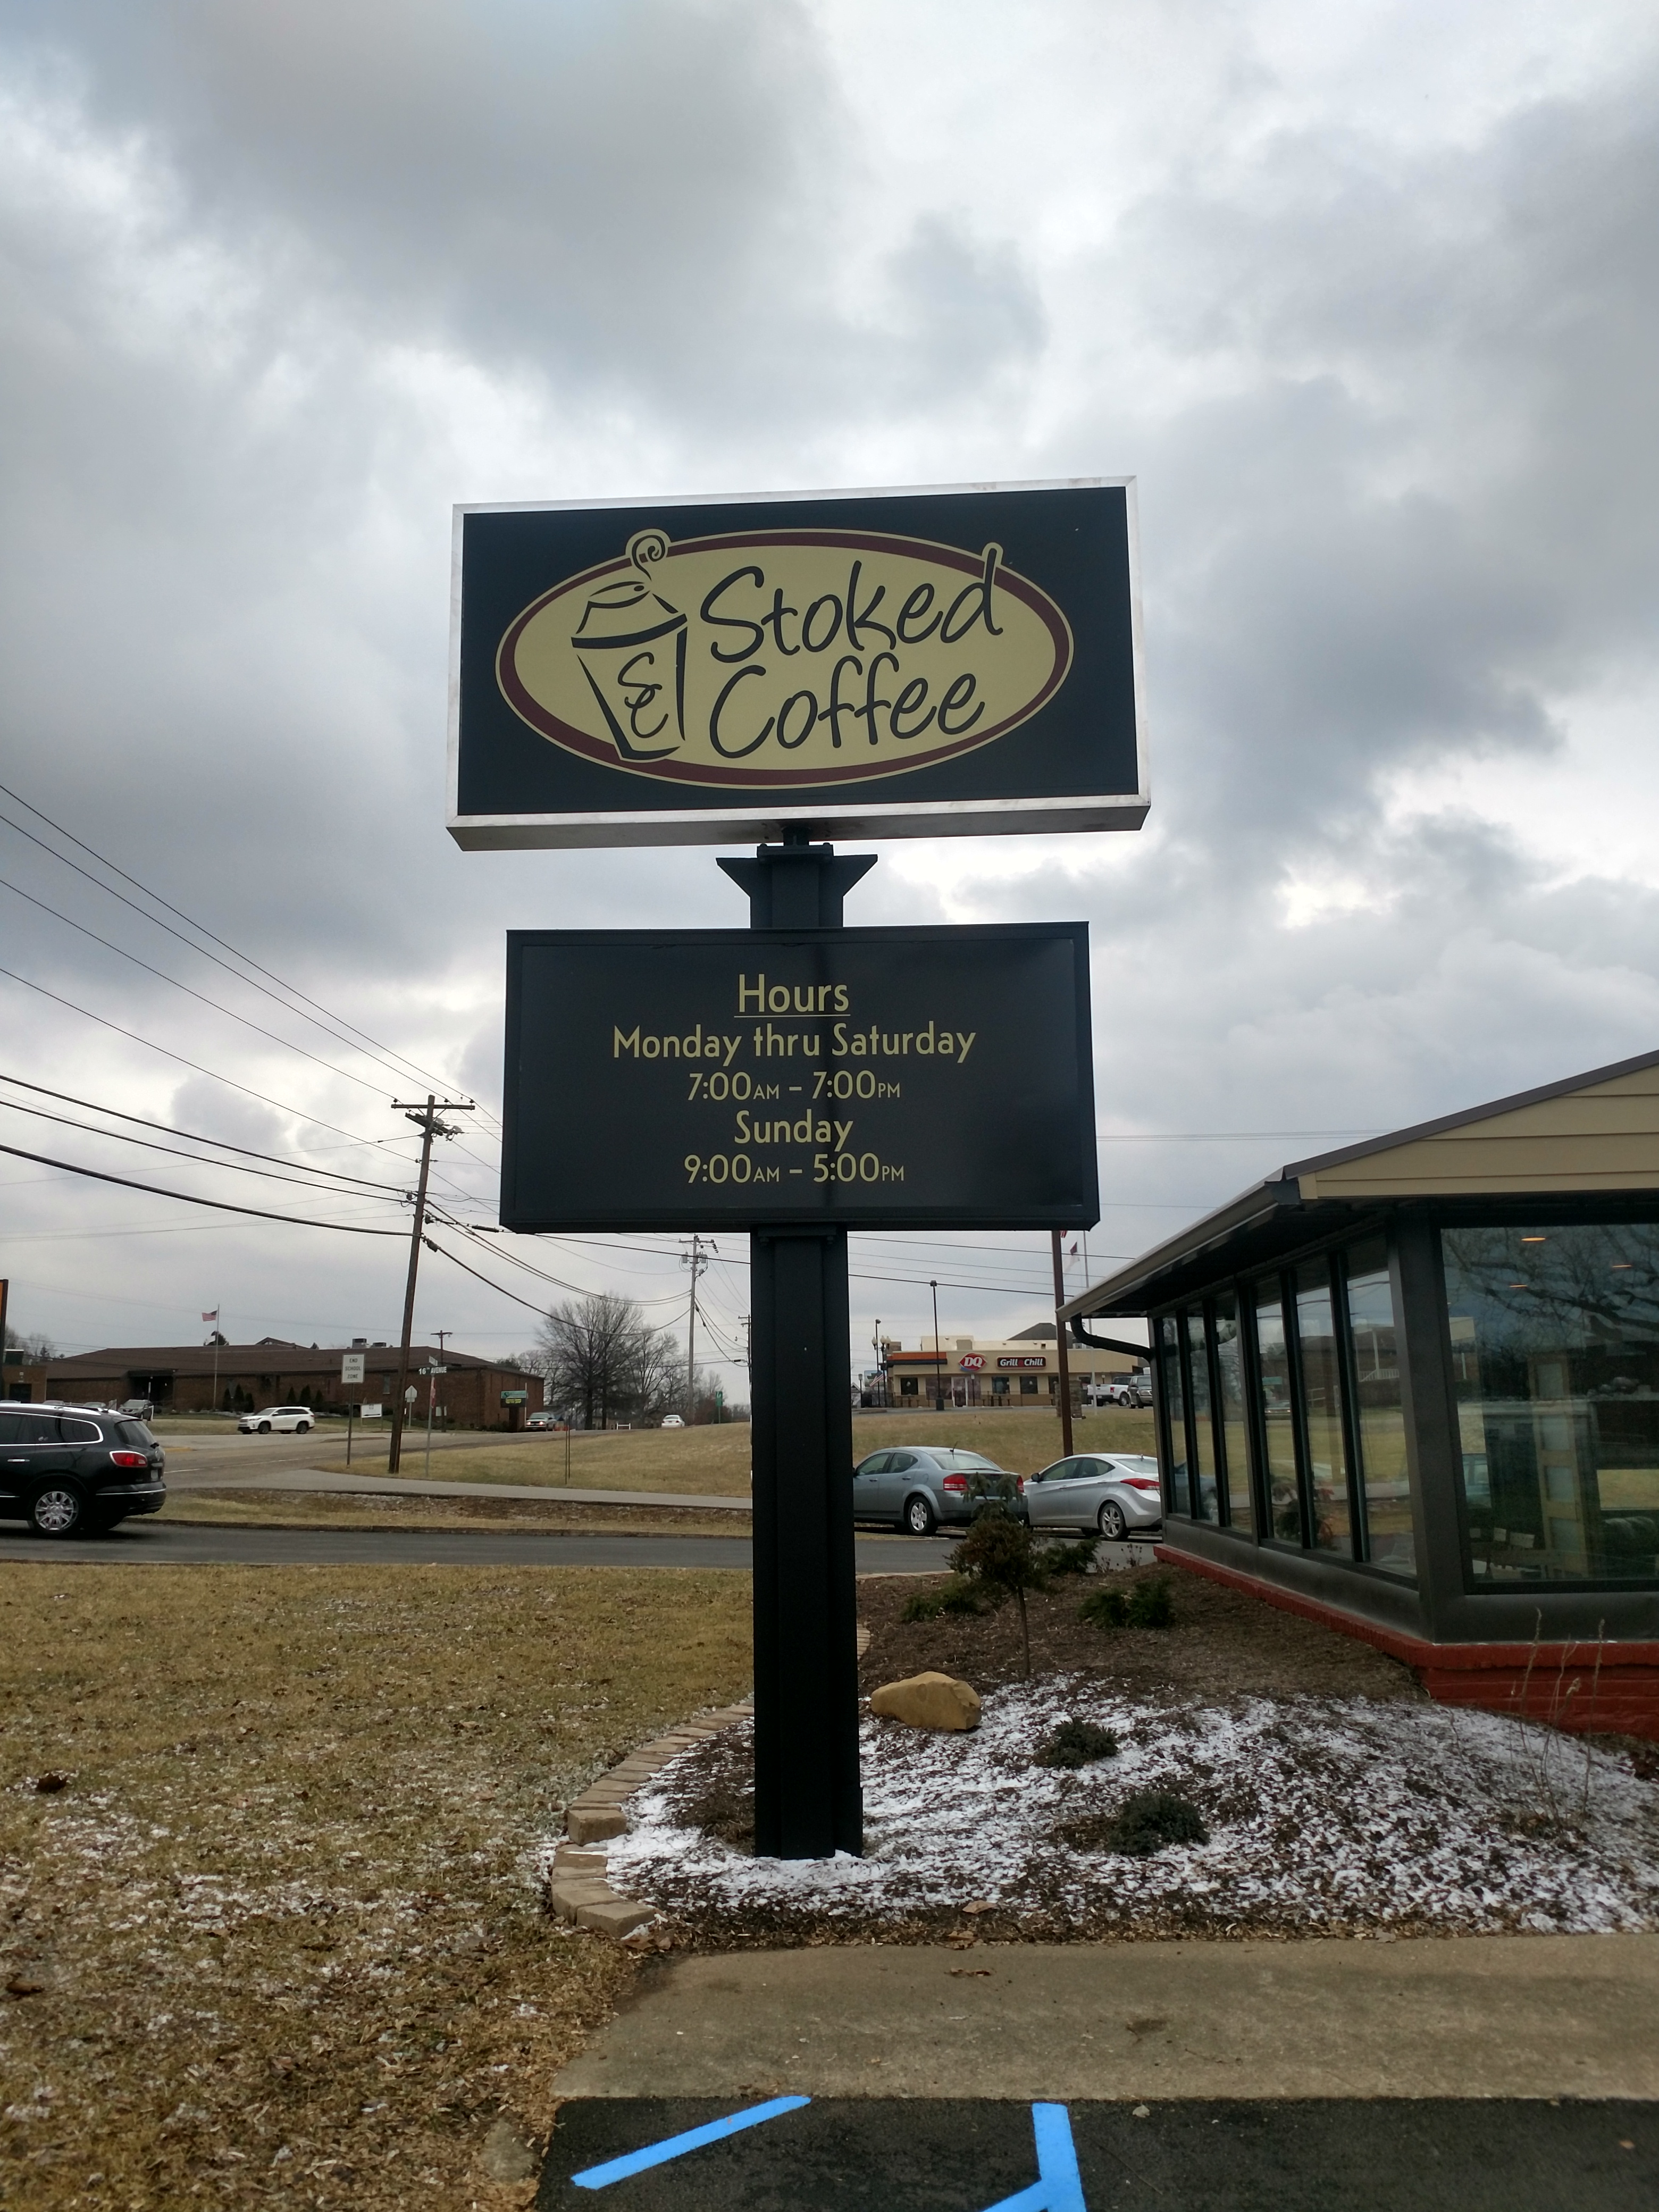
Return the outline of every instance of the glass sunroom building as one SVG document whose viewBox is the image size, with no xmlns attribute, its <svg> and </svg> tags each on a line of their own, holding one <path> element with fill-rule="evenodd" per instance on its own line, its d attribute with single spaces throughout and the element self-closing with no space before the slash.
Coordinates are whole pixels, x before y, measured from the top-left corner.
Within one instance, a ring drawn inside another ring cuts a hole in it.
<svg viewBox="0 0 1659 2212">
<path fill-rule="evenodd" d="M 1091 1317 L 1146 1316 L 1153 1345 L 1168 1554 L 1396 1651 L 1437 1694 L 1500 1707 L 1547 1697 L 1566 1721 L 1659 1734 L 1659 1053 L 1291 1165 L 1088 1291 L 1064 1310 L 1086 1336 Z"/>
</svg>

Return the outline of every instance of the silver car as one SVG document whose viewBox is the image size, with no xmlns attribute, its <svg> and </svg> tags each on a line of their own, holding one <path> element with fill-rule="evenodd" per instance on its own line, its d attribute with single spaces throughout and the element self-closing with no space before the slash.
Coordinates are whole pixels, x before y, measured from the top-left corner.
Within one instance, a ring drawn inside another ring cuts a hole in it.
<svg viewBox="0 0 1659 2212">
<path fill-rule="evenodd" d="M 1027 1480 L 1024 1493 L 1030 1519 L 1033 1528 L 1072 1528 L 1115 1540 L 1160 1527 L 1164 1516 L 1157 1459 L 1139 1455 L 1089 1453 L 1061 1460 Z"/>
<path fill-rule="evenodd" d="M 868 1455 L 854 1470 L 854 1520 L 878 1521 L 900 1526 L 916 1536 L 928 1536 L 942 1523 L 967 1523 L 974 1516 L 969 1485 L 975 1473 L 1013 1482 L 1018 1500 L 1021 1482 L 981 1454 L 948 1446 L 919 1445 L 915 1448 L 883 1449 Z"/>
</svg>

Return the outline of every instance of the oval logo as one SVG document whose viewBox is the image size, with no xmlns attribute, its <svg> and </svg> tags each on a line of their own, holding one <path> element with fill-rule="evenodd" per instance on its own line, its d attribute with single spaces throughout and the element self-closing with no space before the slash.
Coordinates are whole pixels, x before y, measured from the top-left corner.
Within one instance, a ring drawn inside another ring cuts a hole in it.
<svg viewBox="0 0 1659 2212">
<path fill-rule="evenodd" d="M 804 529 L 672 541 L 659 530 L 638 532 L 618 557 L 558 584 L 523 611 L 501 638 L 495 665 L 501 694 L 528 726 L 568 750 L 614 769 L 692 784 L 788 788 L 902 775 L 992 743 L 1030 718 L 1058 690 L 1072 665 L 1073 636 L 1062 611 L 1038 586 L 1006 568 L 994 543 L 975 551 L 876 532 Z"/>
</svg>

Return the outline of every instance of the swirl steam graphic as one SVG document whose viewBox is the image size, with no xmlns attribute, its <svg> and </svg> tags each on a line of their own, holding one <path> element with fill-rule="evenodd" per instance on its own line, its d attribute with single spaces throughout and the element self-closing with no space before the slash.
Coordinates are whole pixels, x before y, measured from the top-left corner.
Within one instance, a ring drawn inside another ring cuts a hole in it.
<svg viewBox="0 0 1659 2212">
<path fill-rule="evenodd" d="M 650 581 L 650 568 L 667 557 L 670 541 L 660 529 L 650 528 L 637 532 L 627 542 L 626 556 L 631 564 L 647 581 Z"/>
</svg>

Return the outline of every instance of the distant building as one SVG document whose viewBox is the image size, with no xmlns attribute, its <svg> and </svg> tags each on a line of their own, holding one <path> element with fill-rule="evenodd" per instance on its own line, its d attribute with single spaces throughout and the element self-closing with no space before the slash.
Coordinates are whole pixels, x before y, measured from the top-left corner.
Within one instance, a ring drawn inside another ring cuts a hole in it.
<svg viewBox="0 0 1659 2212">
<path fill-rule="evenodd" d="M 214 1346 L 115 1347 L 5 1370 L 6 1394 L 27 1399 L 117 1404 L 131 1398 L 149 1399 L 160 1413 L 240 1412 L 272 1404 L 296 1404 L 343 1413 L 349 1405 L 380 1402 L 389 1414 L 398 1389 L 398 1346 L 359 1341 L 340 1347 L 305 1346 L 267 1336 L 253 1345 L 222 1345 Z M 541 1377 L 454 1351 L 416 1345 L 410 1353 L 410 1380 L 417 1388 L 417 1418 L 425 1419 L 428 1382 L 416 1370 L 431 1364 L 448 1370 L 434 1379 L 436 1417 L 460 1427 L 511 1428 L 544 1404 Z M 341 1382 L 342 1359 L 348 1351 L 364 1356 L 365 1380 L 348 1386 Z"/>
<path fill-rule="evenodd" d="M 913 1349 L 895 1340 L 883 1340 L 881 1367 L 865 1376 L 860 1402 L 887 1405 L 892 1410 L 925 1410 L 940 1401 L 947 1407 L 1052 1412 L 1058 1407 L 1060 1389 L 1056 1325 L 1044 1321 L 1006 1339 L 981 1339 L 967 1335 L 926 1337 Z M 1095 1383 L 1130 1376 L 1138 1364 L 1128 1355 L 1067 1344 L 1067 1365 L 1074 1407 Z"/>
</svg>

